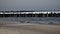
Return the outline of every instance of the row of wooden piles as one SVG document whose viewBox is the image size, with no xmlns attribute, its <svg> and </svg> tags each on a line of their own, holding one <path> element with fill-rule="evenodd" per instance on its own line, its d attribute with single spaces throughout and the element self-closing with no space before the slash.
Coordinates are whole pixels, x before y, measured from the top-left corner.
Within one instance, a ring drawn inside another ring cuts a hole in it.
<svg viewBox="0 0 60 34">
<path fill-rule="evenodd" d="M 60 17 L 60 13 L 56 14 L 57 13 L 51 14 L 53 13 L 48 14 L 44 14 L 40 13 L 42 14 L 0 14 L 0 17 Z"/>
</svg>

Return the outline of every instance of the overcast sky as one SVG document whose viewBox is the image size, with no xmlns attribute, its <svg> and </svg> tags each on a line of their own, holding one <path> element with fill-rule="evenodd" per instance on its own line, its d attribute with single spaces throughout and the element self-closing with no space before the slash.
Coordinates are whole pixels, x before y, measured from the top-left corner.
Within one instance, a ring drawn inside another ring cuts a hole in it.
<svg viewBox="0 0 60 34">
<path fill-rule="evenodd" d="M 59 9 L 60 11 L 60 0 L 0 0 L 0 11 L 3 10 L 3 11 L 8 10 L 35 10 L 47 8 L 48 9 L 54 9 L 52 8 Z"/>
</svg>

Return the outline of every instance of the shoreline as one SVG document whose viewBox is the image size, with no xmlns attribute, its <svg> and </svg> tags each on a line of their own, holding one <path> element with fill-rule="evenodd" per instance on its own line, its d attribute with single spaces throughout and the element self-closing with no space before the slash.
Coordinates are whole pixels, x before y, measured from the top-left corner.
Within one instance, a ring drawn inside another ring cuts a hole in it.
<svg viewBox="0 0 60 34">
<path fill-rule="evenodd" d="M 21 25 L 51 25 L 56 26 L 60 26 L 60 24 L 48 24 L 38 23 L 40 24 L 36 23 L 26 23 L 14 22 L 9 21 L 5 22 L 1 22 L 0 20 L 0 26 L 7 25 L 18 25 L 16 24 Z"/>
</svg>

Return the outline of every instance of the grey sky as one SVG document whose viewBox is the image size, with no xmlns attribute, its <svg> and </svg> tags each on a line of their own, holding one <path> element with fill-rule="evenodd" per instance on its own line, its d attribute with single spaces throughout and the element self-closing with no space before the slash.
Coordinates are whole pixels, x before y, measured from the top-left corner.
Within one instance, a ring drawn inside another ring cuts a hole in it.
<svg viewBox="0 0 60 34">
<path fill-rule="evenodd" d="M 33 10 L 34 8 L 34 10 L 47 8 L 48 9 L 54 9 L 52 8 L 60 9 L 60 0 L 0 0 L 0 11 L 3 10 L 23 10 L 21 9 L 26 10 Z"/>
</svg>

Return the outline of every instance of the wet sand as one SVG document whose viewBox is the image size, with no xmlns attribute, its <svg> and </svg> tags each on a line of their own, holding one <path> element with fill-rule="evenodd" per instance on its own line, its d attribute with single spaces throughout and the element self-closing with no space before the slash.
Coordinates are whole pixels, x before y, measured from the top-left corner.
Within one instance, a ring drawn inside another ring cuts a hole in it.
<svg viewBox="0 0 60 34">
<path fill-rule="evenodd" d="M 0 30 L 0 34 L 60 34 L 60 25 L 47 25 L 39 24 L 35 24 L 25 23 L 23 24 L 4 24 L 2 25 L 1 23 Z"/>
</svg>

